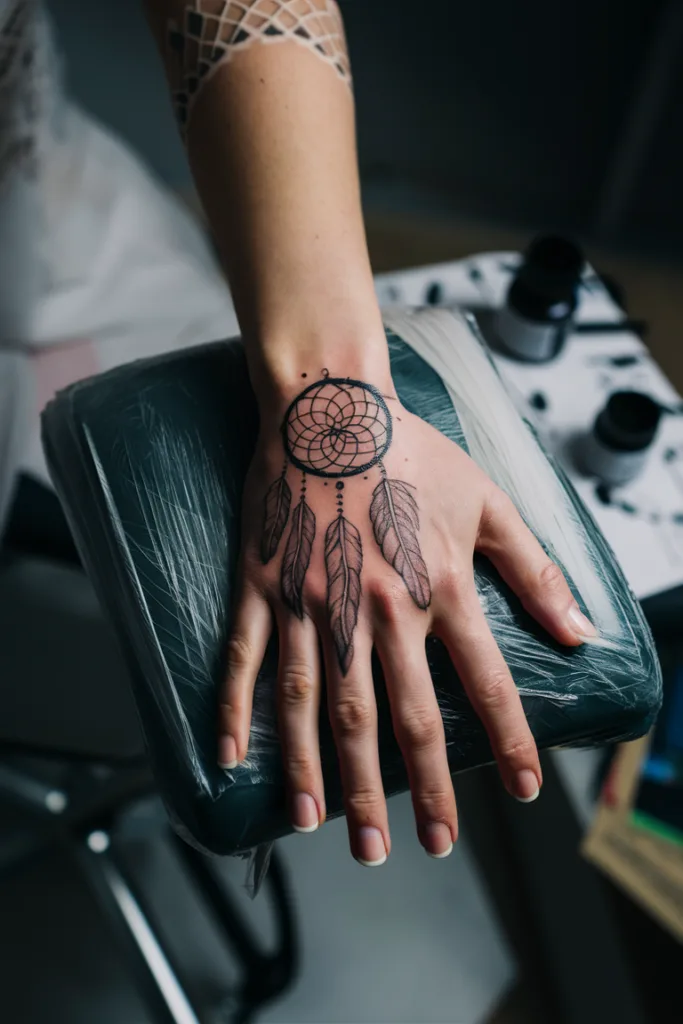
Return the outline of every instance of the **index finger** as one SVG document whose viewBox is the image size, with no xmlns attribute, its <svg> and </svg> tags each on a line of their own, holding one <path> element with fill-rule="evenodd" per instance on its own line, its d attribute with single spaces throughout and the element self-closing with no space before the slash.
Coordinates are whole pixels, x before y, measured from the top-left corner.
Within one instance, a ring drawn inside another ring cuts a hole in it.
<svg viewBox="0 0 683 1024">
<path fill-rule="evenodd" d="M 510 793 L 523 803 L 536 799 L 542 782 L 542 774 L 536 745 L 528 723 L 520 697 L 509 669 L 490 630 L 472 578 L 449 607 L 443 609 L 434 622 L 434 632 L 445 644 L 467 694 L 486 730 L 504 782 Z"/>
<path fill-rule="evenodd" d="M 503 492 L 496 489 L 488 500 L 482 516 L 476 550 L 487 556 L 520 599 L 526 610 L 560 642 L 569 646 L 576 646 L 596 636 L 598 631 L 580 609 L 559 566 L 550 559 L 534 535 L 524 522 L 514 504 Z"/>
</svg>

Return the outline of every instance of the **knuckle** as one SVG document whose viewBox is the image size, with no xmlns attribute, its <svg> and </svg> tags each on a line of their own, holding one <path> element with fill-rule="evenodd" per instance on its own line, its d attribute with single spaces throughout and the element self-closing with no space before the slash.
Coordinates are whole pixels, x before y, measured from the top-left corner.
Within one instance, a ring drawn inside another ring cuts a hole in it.
<svg viewBox="0 0 683 1024">
<path fill-rule="evenodd" d="M 333 711 L 334 723 L 338 734 L 341 739 L 350 738 L 370 732 L 374 727 L 374 714 L 370 703 L 363 697 L 356 695 L 350 695 L 340 699 L 335 703 Z"/>
<path fill-rule="evenodd" d="M 236 674 L 248 669 L 251 663 L 252 657 L 252 647 L 249 641 L 245 636 L 239 634 L 235 634 L 230 637 L 227 647 L 227 660 L 228 670 L 230 674 Z"/>
<path fill-rule="evenodd" d="M 498 519 L 509 517 L 518 510 L 508 495 L 501 489 L 494 485 L 488 492 L 485 497 L 481 520 L 481 528 L 484 533 L 495 529 L 495 524 Z"/>
<path fill-rule="evenodd" d="M 489 514 L 496 516 L 518 516 L 519 513 L 516 505 L 508 493 L 498 486 L 494 485 L 486 496 L 485 506 Z"/>
<path fill-rule="evenodd" d="M 286 771 L 288 776 L 293 779 L 300 780 L 310 780 L 314 778 L 316 774 L 316 764 L 314 756 L 310 753 L 302 752 L 287 754 L 285 761 Z"/>
<path fill-rule="evenodd" d="M 371 587 L 371 597 L 376 616 L 380 623 L 386 626 L 399 625 L 404 619 L 405 611 L 407 606 L 405 588 L 395 585 L 390 585 L 380 582 L 376 582 Z"/>
<path fill-rule="evenodd" d="M 448 821 L 455 816 L 453 807 L 454 797 L 452 786 L 450 790 L 434 786 L 429 788 L 421 788 L 415 793 L 414 798 L 419 805 L 422 812 L 429 821 Z"/>
<path fill-rule="evenodd" d="M 397 724 L 398 737 L 402 746 L 406 746 L 413 750 L 422 750 L 433 747 L 443 736 L 443 726 L 441 718 L 436 710 L 423 704 L 415 703 L 402 710 L 399 714 Z"/>
<path fill-rule="evenodd" d="M 377 816 L 377 811 L 381 801 L 380 792 L 370 787 L 366 786 L 357 788 L 348 794 L 345 801 L 347 816 L 361 823 L 374 820 Z"/>
<path fill-rule="evenodd" d="M 518 509 L 510 497 L 498 487 L 493 486 L 486 496 L 481 516 L 476 544 L 476 549 L 483 553 L 492 555 L 499 551 L 504 542 L 504 528 L 513 524 L 519 519 Z"/>
<path fill-rule="evenodd" d="M 229 730 L 231 724 L 242 717 L 241 707 L 233 702 L 221 701 L 219 704 L 219 715 L 220 721 L 225 728 Z"/>
<path fill-rule="evenodd" d="M 511 680 L 503 670 L 491 672 L 477 687 L 477 698 L 484 711 L 491 713 L 495 713 L 501 710 L 508 704 L 510 697 Z"/>
<path fill-rule="evenodd" d="M 565 588 L 566 584 L 564 574 L 558 565 L 552 561 L 548 561 L 541 571 L 538 577 L 538 585 L 540 590 L 545 593 L 555 593 Z"/>
<path fill-rule="evenodd" d="M 533 739 L 529 736 L 516 736 L 502 741 L 499 747 L 499 754 L 502 759 L 516 766 L 526 765 L 534 762 L 536 755 L 536 748 Z"/>
<path fill-rule="evenodd" d="M 261 556 L 261 549 L 259 537 L 256 535 L 249 535 L 245 541 L 241 554 L 241 575 L 244 588 L 246 589 L 255 581 L 264 576 L 264 567 Z"/>
<path fill-rule="evenodd" d="M 451 603 L 460 602 L 468 590 L 472 573 L 468 573 L 462 566 L 452 565 L 443 571 L 441 582 L 441 587 L 445 596 Z"/>
<path fill-rule="evenodd" d="M 309 667 L 305 665 L 290 664 L 284 667 L 281 674 L 280 683 L 280 693 L 283 703 L 287 706 L 298 706 L 309 702 L 313 696 L 314 686 L 312 677 Z"/>
<path fill-rule="evenodd" d="M 304 596 L 305 604 L 314 620 L 323 619 L 326 613 L 327 603 L 327 595 L 324 586 L 313 581 L 309 582 L 307 580 Z"/>
</svg>

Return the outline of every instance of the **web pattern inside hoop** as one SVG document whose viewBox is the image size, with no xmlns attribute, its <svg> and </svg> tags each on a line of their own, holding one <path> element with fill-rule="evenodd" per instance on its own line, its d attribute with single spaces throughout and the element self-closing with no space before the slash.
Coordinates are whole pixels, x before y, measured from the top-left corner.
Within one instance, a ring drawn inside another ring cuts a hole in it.
<svg viewBox="0 0 683 1024">
<path fill-rule="evenodd" d="M 219 67 L 231 59 L 235 53 L 256 43 L 294 42 L 307 48 L 331 66 L 343 80 L 350 84 L 351 74 L 342 18 L 335 0 L 194 0 L 193 4 L 185 8 L 182 26 L 172 21 L 168 34 L 169 62 L 176 114 L 182 130 L 186 131 L 194 103 L 203 85 Z"/>
<path fill-rule="evenodd" d="M 290 407 L 285 422 L 285 443 L 288 456 L 295 465 L 305 472 L 324 477 L 340 477 L 357 475 L 369 469 L 380 461 L 391 443 L 392 431 L 391 415 L 382 396 L 373 388 L 361 382 L 331 379 L 314 384 L 303 392 Z"/>
</svg>

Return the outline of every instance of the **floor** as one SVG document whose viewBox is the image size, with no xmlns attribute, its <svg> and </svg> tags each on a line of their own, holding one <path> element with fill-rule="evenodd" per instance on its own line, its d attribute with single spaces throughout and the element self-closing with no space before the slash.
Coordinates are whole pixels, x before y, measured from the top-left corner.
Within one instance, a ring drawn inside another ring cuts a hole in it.
<svg viewBox="0 0 683 1024">
<path fill-rule="evenodd" d="M 491 910 L 468 847 L 466 821 L 462 826 L 463 837 L 451 859 L 439 862 L 426 857 L 415 836 L 412 809 L 408 796 L 391 800 L 390 813 L 394 851 L 386 866 L 373 872 L 360 867 L 350 858 L 344 820 L 329 823 L 315 835 L 290 837 L 278 845 L 290 877 L 302 947 L 301 971 L 295 988 L 258 1018 L 268 1024 L 483 1024 L 514 980 L 515 965 Z M 9 874 L 1 870 L 18 836 L 27 832 L 25 816 L 0 796 L 0 1018 L 4 1024 L 94 1024 L 146 1024 L 150 1022 L 108 922 L 66 851 L 54 849 Z M 81 706 L 80 723 L 94 719 L 102 730 L 96 749 L 120 750 L 122 722 L 127 722 L 126 746 L 136 723 L 116 700 L 125 675 L 102 671 L 114 660 L 94 616 L 94 599 L 82 574 L 65 568 L 51 586 L 40 585 L 41 602 L 20 600 L 16 578 L 11 590 L 17 615 L 0 614 L 0 646 L 15 656 L 2 664 L 4 690 L 30 692 L 31 679 L 49 674 L 56 705 L 49 716 L 58 735 L 70 734 L 69 749 L 74 749 L 73 722 L 63 720 L 59 708 Z M 163 934 L 203 1012 L 202 1024 L 229 1024 L 231 1018 L 210 1012 L 236 981 L 236 967 L 206 915 L 201 911 L 168 843 L 153 837 L 126 841 L 121 851 L 162 928 Z M 227 860 L 219 865 L 235 892 L 244 893 L 245 864 Z M 246 904 L 247 913 L 268 932 L 268 901 L 263 897 Z M 42 661 L 31 658 L 32 671 L 26 680 L 26 651 L 35 647 L 35 633 L 40 633 Z M 96 693 L 99 702 L 74 699 L 74 678 Z M 62 649 L 79 653 L 64 679 L 59 677 L 67 665 Z M 32 736 L 36 717 L 30 714 L 20 735 Z M 38 613 L 58 623 L 58 630 L 43 629 Z M 1 632 L 3 624 L 12 630 L 11 640 Z"/>
<path fill-rule="evenodd" d="M 294 836 L 279 845 L 292 881 L 303 948 L 301 977 L 289 993 L 257 1018 L 265 1024 L 462 1024 L 484 1020 L 513 981 L 514 967 L 489 910 L 464 838 L 454 856 L 445 862 L 428 861 L 414 837 L 410 800 L 400 796 L 390 807 L 395 853 L 382 871 L 371 872 L 356 865 L 348 854 L 344 822 L 331 823 L 314 836 Z M 32 1024 L 49 1018 L 50 1024 L 146 1024 L 150 1021 L 98 907 L 68 859 L 56 852 L 0 883 L 0 986 L 5 1024 Z M 167 844 L 157 841 L 134 845 L 129 858 L 199 1001 L 206 1009 L 201 1019 L 209 1024 L 224 1020 L 216 1010 L 220 997 L 236 980 L 236 969 L 207 920 L 198 914 L 189 889 Z M 244 864 L 226 861 L 224 873 L 239 891 L 244 877 Z M 248 910 L 267 932 L 267 901 L 260 897 Z M 0 829 L 7 828 L 7 811 L 2 810 Z M 37 965 L 40 971 L 40 985 L 31 981 Z"/>
</svg>

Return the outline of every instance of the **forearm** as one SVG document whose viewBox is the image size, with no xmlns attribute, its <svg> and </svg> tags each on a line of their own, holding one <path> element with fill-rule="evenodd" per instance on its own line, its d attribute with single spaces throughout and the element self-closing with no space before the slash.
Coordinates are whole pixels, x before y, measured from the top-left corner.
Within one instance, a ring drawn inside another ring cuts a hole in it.
<svg viewBox="0 0 683 1024">
<path fill-rule="evenodd" d="M 387 351 L 369 263 L 362 216 L 356 157 L 353 101 L 343 53 L 336 63 L 325 57 L 333 51 L 321 35 L 322 55 L 310 46 L 279 40 L 276 46 L 258 40 L 245 48 L 235 47 L 213 69 L 191 99 L 185 137 L 194 176 L 231 283 L 256 391 L 268 401 L 274 391 L 290 394 L 305 374 L 314 381 L 325 367 L 333 374 L 364 377 L 387 387 L 389 379 Z M 168 49 L 168 23 L 173 19 L 182 31 L 186 0 L 147 0 L 152 22 L 165 57 L 172 88 L 177 88 L 179 61 Z M 227 13 L 236 13 L 248 3 L 251 15 L 275 11 L 275 0 L 243 0 Z M 311 0 L 277 0 L 284 13 L 299 14 L 313 6 Z M 192 6 L 210 14 L 227 9 L 224 2 L 195 1 Z M 318 22 L 300 21 L 310 35 L 330 25 Z M 328 17 L 335 10 L 329 0 L 314 0 Z M 185 65 L 196 63 L 185 40 Z"/>
</svg>

